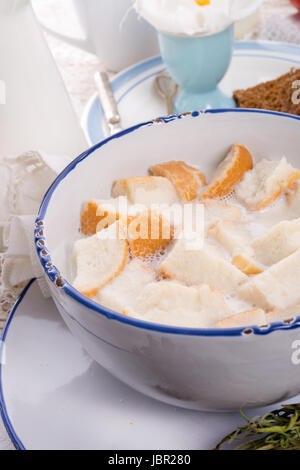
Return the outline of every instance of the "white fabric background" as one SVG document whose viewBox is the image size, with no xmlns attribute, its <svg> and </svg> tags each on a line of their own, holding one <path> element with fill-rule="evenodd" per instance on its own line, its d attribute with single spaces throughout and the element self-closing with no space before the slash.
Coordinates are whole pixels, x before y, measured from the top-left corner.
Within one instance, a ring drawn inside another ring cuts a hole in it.
<svg viewBox="0 0 300 470">
<path fill-rule="evenodd" d="M 0 171 L 1 189 L 3 186 L 7 189 L 0 194 L 0 237 L 2 249 L 6 249 L 5 255 L 1 254 L 2 258 L 0 277 L 0 310 L 4 316 L 5 310 L 9 309 L 19 292 L 29 280 L 34 277 L 38 279 L 42 292 L 47 296 L 47 289 L 42 270 L 36 256 L 33 238 L 33 227 L 35 218 L 42 196 L 58 173 L 71 161 L 63 157 L 42 155 L 37 152 L 28 152 L 15 159 L 11 159 L 0 163 Z M 0 450 L 7 450 L 13 448 L 0 418 Z"/>
</svg>

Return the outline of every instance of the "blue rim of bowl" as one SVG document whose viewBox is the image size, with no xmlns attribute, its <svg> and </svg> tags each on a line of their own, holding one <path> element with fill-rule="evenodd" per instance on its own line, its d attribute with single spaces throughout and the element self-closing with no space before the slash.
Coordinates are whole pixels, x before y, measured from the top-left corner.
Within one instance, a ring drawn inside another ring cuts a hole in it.
<svg viewBox="0 0 300 470">
<path fill-rule="evenodd" d="M 16 449 L 22 451 L 26 450 L 26 449 L 15 430 L 8 413 L 3 390 L 2 367 L 3 369 L 2 361 L 2 357 L 3 351 L 1 347 L 0 352 L 0 415 L 6 430 L 12 442 Z M 26 286 L 16 301 L 9 315 L 2 332 L 0 339 L 2 346 L 5 345 L 6 338 L 13 319 L 20 305 L 31 287 L 36 280 L 37 279 L 32 279 Z"/>
<path fill-rule="evenodd" d="M 288 44 L 272 41 L 234 41 L 234 57 L 250 57 L 265 59 L 274 59 L 280 61 L 293 62 L 296 67 L 300 62 L 296 57 L 300 58 L 300 45 Z M 120 89 L 124 88 L 122 95 L 117 100 L 118 104 L 134 89 L 145 81 L 166 70 L 161 56 L 154 56 L 127 68 L 119 73 L 112 79 L 111 84 L 114 94 L 118 93 Z M 101 121 L 103 118 L 103 112 L 97 95 L 95 94 L 90 100 L 84 112 L 82 119 L 82 125 L 89 142 L 92 146 L 106 136 L 100 131 L 101 127 Z M 128 87 L 132 80 L 148 71 L 151 75 L 143 76 L 142 79 Z M 94 121 L 93 117 L 96 113 L 97 122 L 94 130 Z M 153 74 L 153 68 L 161 67 Z M 279 54 L 285 54 L 281 57 Z M 292 55 L 295 57 L 288 57 Z"/>
<path fill-rule="evenodd" d="M 155 331 L 161 333 L 194 336 L 217 337 L 226 337 L 247 336 L 252 334 L 257 335 L 264 336 L 274 331 L 300 328 L 300 316 L 293 318 L 292 321 L 282 322 L 276 322 L 260 327 L 256 326 L 252 326 L 240 328 L 216 329 L 206 329 L 169 326 L 148 322 L 131 318 L 115 312 L 93 301 L 80 293 L 67 281 L 63 277 L 58 269 L 53 265 L 46 241 L 44 221 L 47 211 L 48 206 L 53 194 L 58 186 L 77 165 L 98 149 L 104 146 L 111 141 L 120 138 L 125 135 L 132 133 L 143 127 L 161 124 L 167 124 L 175 120 L 180 120 L 187 117 L 195 118 L 209 114 L 241 113 L 254 114 L 262 114 L 300 121 L 300 116 L 270 111 L 251 109 L 212 109 L 204 111 L 196 111 L 177 115 L 175 114 L 167 117 L 163 117 L 139 124 L 110 137 L 93 146 L 75 159 L 62 171 L 52 184 L 46 193 L 40 207 L 35 223 L 34 235 L 37 254 L 41 264 L 49 280 L 55 287 L 64 291 L 67 295 L 87 308 L 110 319 L 142 329 L 150 331 Z"/>
</svg>

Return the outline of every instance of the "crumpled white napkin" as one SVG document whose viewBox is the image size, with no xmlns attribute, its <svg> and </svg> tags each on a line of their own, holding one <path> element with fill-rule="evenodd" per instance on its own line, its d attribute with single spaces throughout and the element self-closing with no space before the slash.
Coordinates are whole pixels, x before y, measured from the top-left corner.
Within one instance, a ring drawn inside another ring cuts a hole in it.
<svg viewBox="0 0 300 470">
<path fill-rule="evenodd" d="M 0 319 L 5 317 L 10 310 L 19 292 L 18 286 L 34 277 L 38 279 L 42 291 L 47 297 L 48 291 L 44 279 L 44 275 L 35 252 L 33 235 L 35 218 L 44 193 L 55 178 L 70 161 L 68 157 L 49 155 L 37 152 L 28 152 L 16 158 L 8 158 L 0 162 L 0 290 Z M 14 446 L 8 437 L 6 430 L 0 417 L 0 450 L 13 450 Z"/>
<path fill-rule="evenodd" d="M 37 212 L 43 196 L 54 179 L 71 160 L 67 157 L 49 155 L 37 152 L 28 152 L 16 158 L 8 158 L 0 163 L 0 254 L 1 267 L 0 272 L 0 307 L 10 300 L 12 288 L 34 277 L 38 279 L 43 292 L 47 296 L 47 291 L 42 270 L 36 257 L 33 239 L 34 223 Z"/>
</svg>

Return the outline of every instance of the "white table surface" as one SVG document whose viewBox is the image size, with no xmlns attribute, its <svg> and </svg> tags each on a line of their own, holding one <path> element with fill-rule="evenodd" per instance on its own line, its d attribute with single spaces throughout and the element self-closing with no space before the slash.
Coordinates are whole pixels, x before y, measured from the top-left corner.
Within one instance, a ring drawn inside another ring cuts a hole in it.
<svg viewBox="0 0 300 470">
<path fill-rule="evenodd" d="M 102 67 L 98 58 L 79 49 L 66 44 L 61 41 L 46 34 L 47 41 L 56 61 L 74 105 L 75 110 L 80 118 L 84 108 L 89 99 L 96 91 L 93 79 L 94 72 Z M 82 35 L 81 29 L 72 4 L 72 0 L 32 0 L 33 5 L 38 18 L 48 26 L 57 31 L 66 34 L 77 37 Z M 262 24 L 257 36 L 260 38 L 270 39 L 272 35 L 270 31 L 274 22 L 282 21 L 282 31 L 284 36 L 284 29 L 288 27 L 286 20 L 291 15 L 295 14 L 295 9 L 291 7 L 288 0 L 265 0 L 262 9 Z M 0 450 L 13 450 L 13 446 L 0 419 Z M 286 37 L 281 37 L 275 39 L 284 41 Z"/>
</svg>

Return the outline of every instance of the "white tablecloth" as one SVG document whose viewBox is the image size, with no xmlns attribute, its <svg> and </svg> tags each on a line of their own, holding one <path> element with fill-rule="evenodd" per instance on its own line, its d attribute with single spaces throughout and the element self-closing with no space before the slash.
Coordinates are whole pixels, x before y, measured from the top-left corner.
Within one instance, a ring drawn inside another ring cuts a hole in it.
<svg viewBox="0 0 300 470">
<path fill-rule="evenodd" d="M 48 42 L 61 72 L 79 117 L 80 117 L 85 105 L 90 97 L 95 91 L 95 87 L 93 79 L 94 73 L 101 65 L 98 59 L 92 55 L 67 45 L 58 40 L 47 35 Z M 265 0 L 262 8 L 261 17 L 261 23 L 256 32 L 254 38 L 273 40 L 300 44 L 300 15 L 295 16 L 296 11 L 290 4 L 288 0 Z M 38 0 L 32 0 L 34 7 L 39 18 L 49 26 L 66 34 L 77 36 L 81 33 L 79 23 L 72 8 L 72 0 Z M 14 449 L 0 418 L 0 450 L 8 450 Z M 0 328 L 1 326 L 1 311 L 0 313 Z"/>
</svg>

